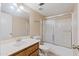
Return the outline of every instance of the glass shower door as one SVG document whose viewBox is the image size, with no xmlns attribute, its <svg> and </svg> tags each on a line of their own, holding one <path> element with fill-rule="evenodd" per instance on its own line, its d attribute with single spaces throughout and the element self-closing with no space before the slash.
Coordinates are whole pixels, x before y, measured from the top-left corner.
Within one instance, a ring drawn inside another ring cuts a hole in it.
<svg viewBox="0 0 79 59">
<path fill-rule="evenodd" d="M 69 19 L 61 19 L 55 20 L 54 31 L 54 43 L 57 45 L 66 47 L 71 48 L 72 44 L 72 32 L 71 19 L 67 18 Z"/>
<path fill-rule="evenodd" d="M 53 29 L 54 30 L 53 26 L 54 24 L 54 20 L 47 20 L 43 22 L 43 40 L 44 42 L 53 43 L 54 38 L 53 34 L 54 35 Z"/>
</svg>

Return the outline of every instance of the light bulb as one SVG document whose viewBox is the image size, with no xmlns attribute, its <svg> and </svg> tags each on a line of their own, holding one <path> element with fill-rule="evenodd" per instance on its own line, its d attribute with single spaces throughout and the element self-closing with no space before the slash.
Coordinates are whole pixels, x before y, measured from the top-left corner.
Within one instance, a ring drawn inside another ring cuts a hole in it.
<svg viewBox="0 0 79 59">
<path fill-rule="evenodd" d="M 18 7 L 17 11 L 20 12 L 20 9 Z"/>
<path fill-rule="evenodd" d="M 24 7 L 21 5 L 19 8 L 23 10 L 24 10 Z"/>
<path fill-rule="evenodd" d="M 12 9 L 14 9 L 14 7 L 12 6 L 9 7 Z"/>
</svg>

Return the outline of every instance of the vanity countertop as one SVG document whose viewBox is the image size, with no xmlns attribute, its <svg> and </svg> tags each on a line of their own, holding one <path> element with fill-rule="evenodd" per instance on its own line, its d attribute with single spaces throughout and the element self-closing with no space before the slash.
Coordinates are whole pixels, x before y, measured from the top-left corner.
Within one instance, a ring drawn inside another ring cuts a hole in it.
<svg viewBox="0 0 79 59">
<path fill-rule="evenodd" d="M 0 56 L 8 56 L 12 54 L 17 52 L 18 51 L 28 47 L 40 41 L 41 40 L 31 39 L 24 39 L 20 40 L 16 40 L 12 41 L 14 40 L 11 41 L 11 40 L 4 44 L 2 42 L 0 45 Z"/>
</svg>

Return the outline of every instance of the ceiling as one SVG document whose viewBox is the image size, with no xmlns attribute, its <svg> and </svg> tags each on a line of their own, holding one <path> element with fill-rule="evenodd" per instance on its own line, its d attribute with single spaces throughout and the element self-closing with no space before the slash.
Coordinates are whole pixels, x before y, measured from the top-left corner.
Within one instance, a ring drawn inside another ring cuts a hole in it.
<svg viewBox="0 0 79 59">
<path fill-rule="evenodd" d="M 60 14 L 72 12 L 72 11 L 74 7 L 74 3 L 44 3 L 44 5 L 40 6 L 39 4 L 41 3 L 16 3 L 18 4 L 14 3 L 2 3 L 1 6 L 1 11 L 4 12 L 8 13 L 13 15 L 20 16 L 28 18 L 29 14 L 27 13 L 31 10 L 34 10 L 38 12 L 44 16 L 48 17 L 49 16 L 54 16 Z M 25 8 L 25 12 L 24 10 L 21 10 L 24 8 L 20 8 L 18 7 L 22 4 L 24 5 L 21 5 Z"/>
<path fill-rule="evenodd" d="M 29 14 L 19 8 L 17 4 L 15 3 L 2 3 L 1 6 L 1 12 L 3 12 L 16 16 L 20 16 L 28 18 L 29 15 L 27 15 Z"/>
<path fill-rule="evenodd" d="M 34 10 L 42 14 L 43 15 L 48 17 L 49 16 L 54 16 L 60 14 L 72 12 L 72 11 L 74 7 L 74 3 L 44 3 L 44 5 L 40 6 L 38 5 L 41 3 L 25 3 L 24 5 L 28 6 Z"/>
</svg>

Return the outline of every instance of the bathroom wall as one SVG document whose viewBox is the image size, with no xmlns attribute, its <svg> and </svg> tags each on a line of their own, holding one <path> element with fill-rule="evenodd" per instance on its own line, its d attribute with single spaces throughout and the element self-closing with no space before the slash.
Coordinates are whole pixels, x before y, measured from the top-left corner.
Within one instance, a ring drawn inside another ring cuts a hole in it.
<svg viewBox="0 0 79 59">
<path fill-rule="evenodd" d="M 77 27 L 78 25 L 77 20 L 78 22 L 77 18 L 78 19 L 77 13 L 78 13 L 77 3 L 74 7 L 74 11 L 72 13 L 72 45 L 77 44 L 77 36 L 78 28 Z"/>
<path fill-rule="evenodd" d="M 78 2 L 77 9 L 78 13 L 77 14 L 78 20 L 77 24 L 78 22 L 78 27 L 77 25 L 78 29 L 78 36 L 79 34 L 79 4 Z M 79 35 L 78 37 L 78 45 L 79 43 Z"/>
<path fill-rule="evenodd" d="M 31 11 L 30 14 L 30 22 L 29 20 L 30 24 L 30 35 L 37 36 L 41 35 L 42 25 L 42 20 L 44 20 L 44 16 L 43 16 L 37 12 L 35 11 Z"/>
<path fill-rule="evenodd" d="M 78 11 L 77 16 L 78 17 L 77 21 L 78 19 L 77 24 L 78 24 L 77 28 L 78 32 L 77 33 L 78 44 L 79 46 L 79 2 L 77 5 L 77 13 Z M 79 56 L 79 55 L 79 49 L 77 53 L 78 53 L 77 55 Z"/>
<path fill-rule="evenodd" d="M 79 33 L 79 4 L 75 4 L 74 10 L 72 14 L 72 27 L 73 25 L 72 30 L 72 45 L 79 45 L 79 35 L 78 37 Z M 77 56 L 78 55 L 79 57 L 79 50 L 77 49 L 73 49 L 74 54 L 73 52 L 73 54 Z"/>
</svg>

